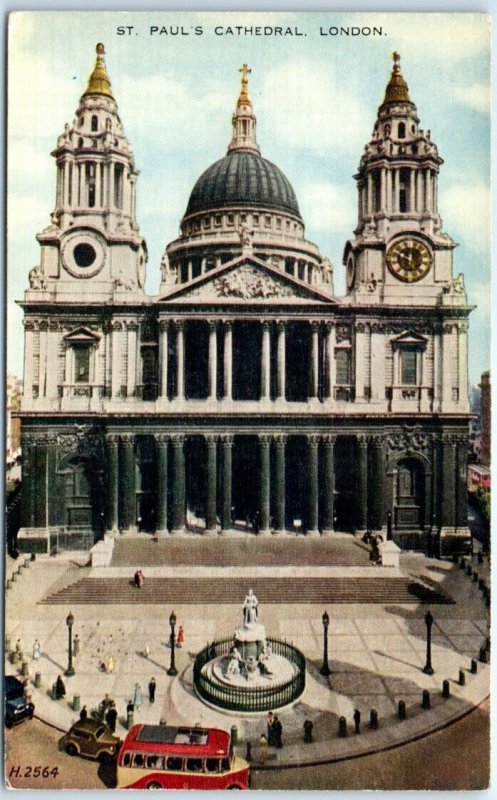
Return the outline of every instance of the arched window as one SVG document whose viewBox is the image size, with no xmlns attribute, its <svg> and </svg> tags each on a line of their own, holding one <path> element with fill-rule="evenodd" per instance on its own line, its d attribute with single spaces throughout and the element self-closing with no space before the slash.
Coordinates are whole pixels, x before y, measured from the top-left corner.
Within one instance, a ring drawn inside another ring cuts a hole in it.
<svg viewBox="0 0 497 800">
<path fill-rule="evenodd" d="M 398 138 L 401 139 L 405 138 L 406 134 L 406 127 L 404 122 L 400 122 L 398 125 Z"/>
<path fill-rule="evenodd" d="M 97 131 L 98 129 L 98 119 L 97 115 L 92 115 L 91 120 L 91 131 Z"/>
</svg>

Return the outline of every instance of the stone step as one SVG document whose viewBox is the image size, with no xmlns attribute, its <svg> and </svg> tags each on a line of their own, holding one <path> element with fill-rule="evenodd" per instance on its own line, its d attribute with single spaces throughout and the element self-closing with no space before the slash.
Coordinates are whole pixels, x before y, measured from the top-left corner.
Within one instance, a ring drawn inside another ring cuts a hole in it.
<svg viewBox="0 0 497 800">
<path fill-rule="evenodd" d="M 131 578 L 84 578 L 61 590 L 45 597 L 41 602 L 47 604 L 192 604 L 196 605 L 209 604 L 242 605 L 248 586 L 252 587 L 262 604 L 284 604 L 291 605 L 298 599 L 299 604 L 325 603 L 329 604 L 348 603 L 380 604 L 395 603 L 420 603 L 441 604 L 454 602 L 450 597 L 426 587 L 421 583 L 405 577 L 365 578 L 291 578 L 267 578 L 255 577 L 242 580 L 226 578 L 147 578 L 142 589 L 135 588 Z"/>
</svg>

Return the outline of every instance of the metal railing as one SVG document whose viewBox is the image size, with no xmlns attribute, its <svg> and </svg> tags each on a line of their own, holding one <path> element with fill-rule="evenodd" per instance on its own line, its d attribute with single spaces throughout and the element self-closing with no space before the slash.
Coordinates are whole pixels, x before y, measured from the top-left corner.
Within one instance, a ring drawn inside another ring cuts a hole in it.
<svg viewBox="0 0 497 800">
<path fill-rule="evenodd" d="M 296 673 L 290 680 L 278 685 L 265 687 L 253 686 L 232 686 L 215 682 L 202 670 L 212 659 L 227 655 L 233 646 L 233 638 L 213 642 L 197 654 L 193 668 L 193 679 L 196 690 L 200 697 L 209 703 L 224 709 L 242 712 L 264 712 L 290 704 L 300 697 L 305 688 L 305 679 L 306 663 L 304 655 L 295 647 L 286 642 L 268 637 L 266 641 L 271 646 L 273 654 L 284 657 L 296 667 Z"/>
</svg>

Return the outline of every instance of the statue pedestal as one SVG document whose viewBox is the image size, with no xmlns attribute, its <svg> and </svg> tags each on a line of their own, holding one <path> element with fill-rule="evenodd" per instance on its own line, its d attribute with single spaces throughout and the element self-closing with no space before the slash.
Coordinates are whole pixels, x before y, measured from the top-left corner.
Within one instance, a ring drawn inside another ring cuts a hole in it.
<svg viewBox="0 0 497 800">
<path fill-rule="evenodd" d="M 257 623 L 248 623 L 236 629 L 234 636 L 234 645 L 239 651 L 241 656 L 244 661 L 251 657 L 257 660 L 263 650 L 266 638 L 265 629 L 264 625 Z"/>
</svg>

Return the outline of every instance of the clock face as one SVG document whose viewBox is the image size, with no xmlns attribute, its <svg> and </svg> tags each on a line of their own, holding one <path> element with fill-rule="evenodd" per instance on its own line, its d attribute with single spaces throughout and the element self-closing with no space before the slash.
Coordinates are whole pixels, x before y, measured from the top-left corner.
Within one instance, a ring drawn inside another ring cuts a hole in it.
<svg viewBox="0 0 497 800">
<path fill-rule="evenodd" d="M 397 241 L 389 247 L 386 256 L 387 265 L 390 271 L 395 277 L 404 282 L 409 283 L 419 281 L 428 274 L 432 263 L 432 253 L 426 244 L 418 239 L 410 238 L 404 238 Z"/>
</svg>

